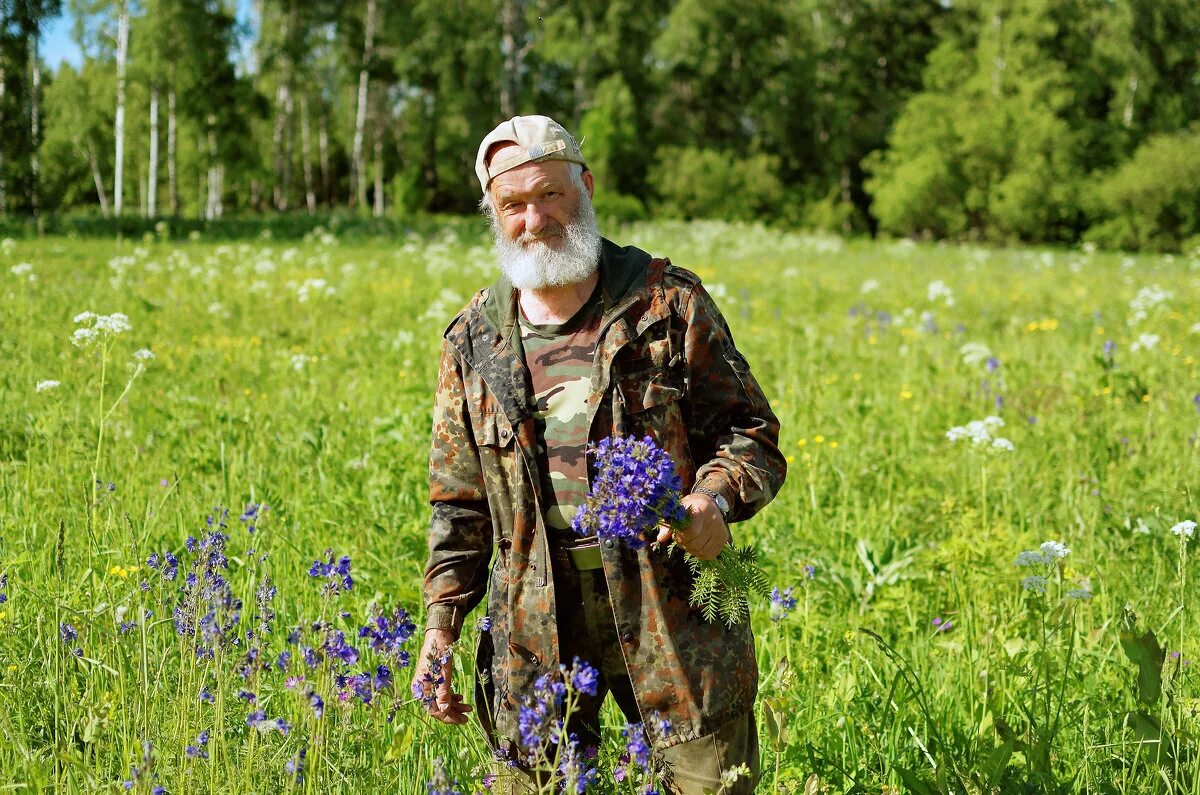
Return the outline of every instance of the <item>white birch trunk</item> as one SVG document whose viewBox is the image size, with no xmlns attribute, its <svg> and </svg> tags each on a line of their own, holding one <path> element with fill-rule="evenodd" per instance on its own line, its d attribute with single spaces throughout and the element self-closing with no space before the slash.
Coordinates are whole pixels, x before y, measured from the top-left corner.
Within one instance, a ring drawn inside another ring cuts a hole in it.
<svg viewBox="0 0 1200 795">
<path fill-rule="evenodd" d="M 362 67 L 360 71 L 357 100 L 357 111 L 352 153 L 354 185 L 353 199 L 358 206 L 366 205 L 366 184 L 365 161 L 363 149 L 367 106 L 369 77 L 367 67 L 372 57 L 373 51 L 376 8 L 376 0 L 367 0 Z"/>
<path fill-rule="evenodd" d="M 285 108 L 288 90 L 286 80 L 281 79 L 277 89 L 276 98 L 276 109 L 272 143 L 273 161 L 273 203 L 276 209 L 281 211 L 286 209 L 286 198 L 282 185 L 283 140 L 285 125 Z"/>
<path fill-rule="evenodd" d="M 313 173 L 311 157 L 310 124 L 307 94 L 302 92 L 300 99 L 301 125 L 301 143 L 303 167 L 303 174 L 305 186 L 306 204 L 309 214 L 313 214 L 316 210 L 316 196 L 313 181 Z"/>
<path fill-rule="evenodd" d="M 115 150 L 114 173 L 114 212 L 116 217 L 121 217 L 123 206 L 122 196 L 124 157 L 125 86 L 129 28 L 129 15 L 128 0 L 120 0 L 117 49 L 116 58 L 117 79 L 116 94 L 116 110 L 114 124 Z"/>
<path fill-rule="evenodd" d="M 177 132 L 176 95 L 173 82 L 172 86 L 168 92 L 168 120 L 167 143 L 168 193 L 171 216 L 178 216 L 180 208 L 177 175 Z"/>
<path fill-rule="evenodd" d="M 151 85 L 150 106 L 150 135 L 147 189 L 147 215 L 154 218 L 157 214 L 157 192 L 159 144 L 158 115 L 159 93 L 156 79 Z"/>
<path fill-rule="evenodd" d="M 211 116 L 208 121 L 208 151 L 209 157 L 207 187 L 207 199 L 204 213 L 206 220 L 215 220 L 221 216 L 222 208 L 221 200 L 222 186 L 222 168 L 219 162 L 215 129 L 215 120 Z"/>
<path fill-rule="evenodd" d="M 110 213 L 108 201 L 103 182 L 103 177 L 99 165 L 93 140 L 89 134 L 86 140 L 86 153 L 92 173 L 103 217 L 107 219 Z"/>
</svg>

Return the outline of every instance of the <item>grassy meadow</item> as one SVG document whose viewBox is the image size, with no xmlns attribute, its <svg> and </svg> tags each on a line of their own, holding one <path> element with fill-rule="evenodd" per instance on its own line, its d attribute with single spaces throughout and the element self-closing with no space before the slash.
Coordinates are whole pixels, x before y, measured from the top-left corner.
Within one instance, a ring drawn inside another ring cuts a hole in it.
<svg viewBox="0 0 1200 795">
<path fill-rule="evenodd" d="M 753 615 L 761 672 L 762 792 L 931 792 L 1200 793 L 1200 591 L 1189 521 L 1200 517 L 1200 258 L 857 242 L 717 223 L 651 223 L 608 232 L 701 274 L 781 420 L 788 481 L 772 505 L 733 534 L 757 545 L 773 583 L 796 601 L 756 602 Z M 356 241 L 320 229 L 301 240 L 23 239 L 0 244 L 0 790 L 138 792 L 424 792 L 439 762 L 462 793 L 482 790 L 491 765 L 478 728 L 432 724 L 410 699 L 409 673 L 391 648 L 393 681 L 364 700 L 335 676 L 374 670 L 385 658 L 358 634 L 372 612 L 406 608 L 420 626 L 431 408 L 441 329 L 495 270 L 482 221 L 423 235 Z M 622 721 L 613 709 L 596 792 L 627 792 L 612 781 Z M 358 648 L 353 665 L 322 656 L 314 621 Z M 349 555 L 353 589 L 309 571 Z M 472 654 L 456 657 L 458 682 L 470 682 Z"/>
</svg>

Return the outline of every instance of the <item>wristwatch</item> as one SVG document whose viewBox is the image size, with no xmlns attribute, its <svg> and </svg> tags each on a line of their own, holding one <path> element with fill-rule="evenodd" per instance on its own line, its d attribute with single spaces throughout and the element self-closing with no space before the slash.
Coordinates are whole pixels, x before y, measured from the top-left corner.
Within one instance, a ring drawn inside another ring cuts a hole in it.
<svg viewBox="0 0 1200 795">
<path fill-rule="evenodd" d="M 727 500 L 720 494 L 714 490 L 703 486 L 697 486 L 693 488 L 693 493 L 699 493 L 708 496 L 715 502 L 721 513 L 724 520 L 728 521 L 730 514 L 730 506 Z"/>
</svg>

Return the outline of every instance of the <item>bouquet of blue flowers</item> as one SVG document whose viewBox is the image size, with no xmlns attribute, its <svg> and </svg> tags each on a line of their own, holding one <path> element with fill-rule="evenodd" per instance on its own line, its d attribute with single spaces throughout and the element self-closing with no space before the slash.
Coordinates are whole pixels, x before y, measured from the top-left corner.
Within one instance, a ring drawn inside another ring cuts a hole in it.
<svg viewBox="0 0 1200 795">
<path fill-rule="evenodd" d="M 688 528 L 689 518 L 681 500 L 681 481 L 670 457 L 649 435 L 642 439 L 614 436 L 588 447 L 588 454 L 594 456 L 597 473 L 590 493 L 572 521 L 574 531 L 581 536 L 595 535 L 602 539 L 615 539 L 635 550 L 648 544 L 647 536 L 663 523 L 676 532 Z M 714 560 L 702 560 L 683 552 L 695 577 L 690 603 L 701 608 L 706 621 L 715 621 L 718 617 L 730 626 L 749 618 L 748 594 L 752 592 L 765 597 L 768 591 L 768 579 L 757 563 L 757 552 L 751 545 L 740 547 L 727 545 Z M 679 545 L 673 541 L 667 551 L 674 552 Z"/>
</svg>

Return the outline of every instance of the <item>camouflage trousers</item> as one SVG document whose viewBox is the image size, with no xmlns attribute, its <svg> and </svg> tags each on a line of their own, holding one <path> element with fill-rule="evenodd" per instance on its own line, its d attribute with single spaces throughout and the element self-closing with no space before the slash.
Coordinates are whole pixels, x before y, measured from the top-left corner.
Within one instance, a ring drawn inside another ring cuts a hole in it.
<svg viewBox="0 0 1200 795">
<path fill-rule="evenodd" d="M 567 730 L 578 735 L 582 748 L 599 746 L 601 736 L 600 710 L 609 693 L 628 722 L 642 722 L 623 656 L 603 570 L 576 571 L 563 556 L 555 554 L 552 558 L 558 616 L 561 660 L 569 664 L 576 656 L 594 666 L 600 674 L 596 697 L 583 696 Z M 760 770 L 758 738 L 754 715 L 751 711 L 712 734 L 655 751 L 655 760 L 663 774 L 660 791 L 674 795 L 745 795 L 754 791 Z M 499 769 L 494 790 L 507 793 L 532 793 L 537 791 L 537 777 L 519 767 Z M 743 765 L 750 775 L 735 776 L 731 771 Z M 734 781 L 729 786 L 722 783 L 723 776 Z"/>
</svg>

